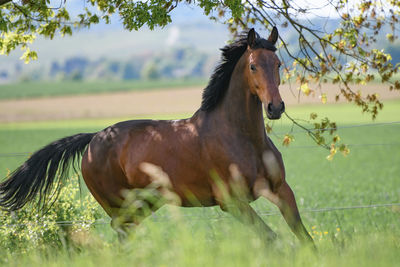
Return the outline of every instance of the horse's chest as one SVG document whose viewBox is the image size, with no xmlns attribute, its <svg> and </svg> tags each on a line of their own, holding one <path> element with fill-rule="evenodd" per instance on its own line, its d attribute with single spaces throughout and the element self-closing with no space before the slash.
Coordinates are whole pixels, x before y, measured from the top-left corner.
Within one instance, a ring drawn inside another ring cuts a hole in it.
<svg viewBox="0 0 400 267">
<path fill-rule="evenodd" d="M 223 139 L 215 139 L 211 142 L 207 143 L 207 152 L 206 161 L 208 161 L 212 169 L 216 170 L 223 180 L 228 180 L 232 176 L 230 168 L 231 165 L 237 165 L 239 173 L 249 181 L 250 185 L 257 175 L 259 165 L 261 165 L 261 156 L 258 156 L 253 146 L 250 144 L 244 142 L 240 142 L 234 139 L 228 137 Z"/>
</svg>

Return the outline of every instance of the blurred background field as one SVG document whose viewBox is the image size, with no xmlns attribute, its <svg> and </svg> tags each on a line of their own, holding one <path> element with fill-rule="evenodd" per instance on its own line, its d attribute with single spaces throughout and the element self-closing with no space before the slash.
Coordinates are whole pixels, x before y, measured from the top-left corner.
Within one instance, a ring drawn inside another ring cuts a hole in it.
<svg viewBox="0 0 400 267">
<path fill-rule="evenodd" d="M 198 86 L 205 83 L 205 79 L 193 78 L 191 79 L 157 80 L 136 80 L 114 81 L 94 81 L 90 82 L 74 81 L 52 82 L 24 82 L 7 84 L 0 87 L 0 99 L 16 99 L 37 98 L 74 95 L 81 95 L 132 91 L 147 91 L 157 89 L 185 88 L 193 86 Z"/>
</svg>

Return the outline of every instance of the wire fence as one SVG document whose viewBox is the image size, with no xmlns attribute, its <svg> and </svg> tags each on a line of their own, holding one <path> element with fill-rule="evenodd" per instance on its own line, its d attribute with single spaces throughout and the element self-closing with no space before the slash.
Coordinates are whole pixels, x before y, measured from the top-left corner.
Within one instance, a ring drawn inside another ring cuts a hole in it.
<svg viewBox="0 0 400 267">
<path fill-rule="evenodd" d="M 362 124 L 342 126 L 341 127 L 324 129 L 325 131 L 334 130 L 347 129 L 363 127 L 372 127 L 383 126 L 400 125 L 400 121 L 392 121 L 394 122 L 372 123 Z M 400 143 L 365 143 L 363 144 L 347 144 L 348 147 L 362 147 L 383 146 L 400 146 Z M 26 157 L 34 153 L 32 152 L 10 152 L 8 153 L 0 153 L 0 157 Z M 319 146 L 315 145 L 303 145 L 305 146 L 299 145 L 292 145 L 291 148 L 301 148 L 299 149 L 308 148 L 319 148 Z M 299 130 L 295 131 L 291 131 L 291 133 L 304 133 L 307 131 L 305 130 Z M 286 134 L 286 132 L 273 132 L 276 134 Z M 307 129 L 310 131 L 317 131 L 314 129 Z"/>
<path fill-rule="evenodd" d="M 391 122 L 373 123 L 350 125 L 342 126 L 334 128 L 327 128 L 323 130 L 326 131 L 335 130 L 346 129 L 356 128 L 365 127 L 369 127 L 384 126 L 388 126 L 393 125 L 400 124 L 400 121 L 395 121 Z M 302 133 L 306 132 L 306 130 L 304 130 L 300 129 L 302 130 L 291 131 L 291 133 Z M 308 128 L 307 131 L 315 131 L 322 130 L 320 129 Z M 284 134 L 287 132 L 276 132 L 276 134 Z"/>
<path fill-rule="evenodd" d="M 384 146 L 393 147 L 400 146 L 400 143 L 366 143 L 364 144 L 347 144 L 348 147 L 352 148 L 356 147 L 358 148 L 365 147 Z M 292 148 L 297 148 L 301 149 L 310 148 L 320 148 L 320 146 L 316 145 L 293 145 L 289 147 Z"/>
<path fill-rule="evenodd" d="M 0 226 L 0 228 L 9 227 L 22 227 L 30 225 L 38 224 L 44 226 L 49 225 L 55 223 L 60 226 L 74 226 L 85 225 L 90 226 L 103 225 L 107 225 L 111 223 L 110 219 L 103 218 L 94 221 L 80 220 L 49 221 L 44 221 L 37 223 L 4 224 Z M 299 212 L 303 213 L 323 213 L 337 211 L 345 211 L 363 209 L 371 209 L 393 207 L 400 207 L 400 203 L 382 203 L 380 204 L 361 205 L 351 206 L 333 207 L 329 207 L 309 209 L 304 209 Z M 201 220 L 219 220 L 233 218 L 233 217 L 224 212 L 218 212 L 217 215 L 210 216 L 190 215 L 181 214 L 180 217 L 187 218 L 198 221 Z M 165 222 L 172 219 L 172 216 L 158 215 L 154 213 L 148 217 L 154 222 Z M 276 216 L 282 214 L 277 211 L 271 211 L 269 212 L 258 212 L 256 213 L 262 216 Z"/>
<path fill-rule="evenodd" d="M 26 157 L 32 154 L 32 152 L 15 152 L 11 153 L 0 153 L 0 157 Z"/>
</svg>

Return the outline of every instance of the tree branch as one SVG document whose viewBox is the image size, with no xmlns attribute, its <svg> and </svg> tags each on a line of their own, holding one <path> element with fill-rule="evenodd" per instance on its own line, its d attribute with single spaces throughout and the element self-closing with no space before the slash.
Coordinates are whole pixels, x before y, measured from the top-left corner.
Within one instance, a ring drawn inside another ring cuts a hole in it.
<svg viewBox="0 0 400 267">
<path fill-rule="evenodd" d="M 0 6 L 4 5 L 12 1 L 13 0 L 0 0 Z"/>
<path fill-rule="evenodd" d="M 287 118 L 295 125 L 307 132 L 307 133 L 312 139 L 316 144 L 328 150 L 330 150 L 330 148 L 327 144 L 323 143 L 321 143 L 320 139 L 313 131 L 317 129 L 309 129 L 305 127 L 299 123 L 298 123 L 296 119 L 294 119 L 285 112 L 284 112 Z"/>
</svg>

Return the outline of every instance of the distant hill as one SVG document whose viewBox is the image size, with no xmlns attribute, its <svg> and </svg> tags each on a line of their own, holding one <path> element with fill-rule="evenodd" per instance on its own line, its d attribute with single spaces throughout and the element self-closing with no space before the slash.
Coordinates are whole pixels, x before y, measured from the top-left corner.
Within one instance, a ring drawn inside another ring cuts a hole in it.
<svg viewBox="0 0 400 267">
<path fill-rule="evenodd" d="M 85 58 L 93 61 L 101 59 L 114 60 L 125 60 L 139 56 L 147 55 L 151 56 L 166 53 L 171 50 L 181 48 L 192 48 L 198 51 L 217 58 L 219 54 L 219 48 L 224 46 L 229 37 L 228 31 L 225 25 L 219 24 L 208 19 L 199 8 L 195 9 L 184 5 L 172 12 L 173 22 L 165 28 L 158 28 L 152 31 L 147 28 L 130 32 L 124 29 L 117 18 L 113 18 L 111 25 L 102 24 L 96 25 L 89 29 L 84 29 L 74 32 L 73 36 L 62 37 L 58 36 L 51 40 L 39 38 L 32 44 L 31 48 L 37 51 L 39 59 L 26 65 L 19 59 L 21 52 L 18 48 L 8 56 L 0 56 L 0 82 L 23 75 L 29 75 L 33 71 L 40 72 L 47 71 L 54 62 L 62 63 L 71 58 Z"/>
</svg>

